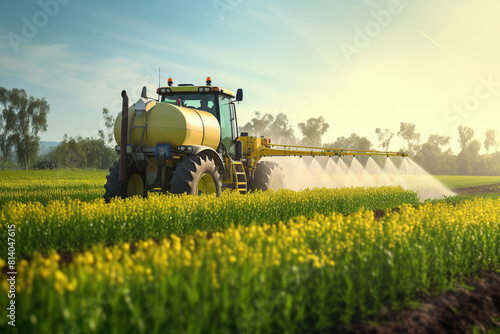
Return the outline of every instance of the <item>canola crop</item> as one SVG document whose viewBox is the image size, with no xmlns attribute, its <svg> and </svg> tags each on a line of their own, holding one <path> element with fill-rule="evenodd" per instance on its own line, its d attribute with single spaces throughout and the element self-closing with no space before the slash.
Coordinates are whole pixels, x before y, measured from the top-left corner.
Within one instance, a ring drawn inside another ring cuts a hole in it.
<svg viewBox="0 0 500 334">
<path fill-rule="evenodd" d="M 422 205 L 415 193 L 395 187 L 303 190 L 298 192 L 287 190 L 260 192 L 244 195 L 227 191 L 221 197 L 150 194 L 147 199 L 136 198 L 113 201 L 107 206 L 102 199 L 105 171 L 10 171 L 0 173 L 0 269 L 0 332 L 27 333 L 143 333 L 147 332 L 226 333 L 320 332 L 355 322 L 367 316 L 376 320 L 382 310 L 397 310 L 413 303 L 424 293 L 439 293 L 459 282 L 459 278 L 479 270 L 498 268 L 500 256 L 500 199 L 478 199 L 452 204 L 429 202 Z M 5 307 L 9 286 L 5 277 L 8 245 L 8 226 L 16 225 L 16 327 L 8 327 Z M 399 211 L 387 213 L 380 221 L 374 219 L 372 210 L 401 207 Z"/>
<path fill-rule="evenodd" d="M 8 225 L 15 224 L 16 237 L 21 241 L 17 247 L 16 256 L 20 258 L 31 256 L 34 252 L 47 253 L 53 250 L 60 252 L 85 251 L 98 242 L 109 245 L 125 241 L 135 241 L 151 239 L 160 240 L 172 234 L 180 236 L 191 234 L 198 230 L 209 231 L 220 231 L 232 226 L 247 226 L 254 222 L 258 224 L 275 223 L 299 216 L 311 218 L 317 213 L 328 215 L 334 212 L 345 214 L 351 213 L 363 208 L 371 210 L 397 207 L 403 204 L 419 204 L 417 193 L 397 187 L 370 188 L 317 189 L 298 191 L 286 190 L 259 192 L 242 195 L 235 191 L 225 191 L 221 197 L 208 196 L 169 195 L 149 194 L 147 199 L 140 198 L 120 199 L 114 200 L 109 204 L 105 204 L 103 198 L 88 202 L 71 199 L 52 201 L 45 205 L 37 202 L 32 203 L 10 202 L 0 208 L 0 256 L 6 258 Z"/>
<path fill-rule="evenodd" d="M 26 203 L 29 202 L 38 202 L 45 205 L 54 200 L 77 199 L 84 201 L 91 201 L 102 197 L 104 192 L 103 187 L 103 183 L 106 179 L 106 171 L 66 170 L 49 170 L 31 171 L 20 170 L 18 171 L 0 171 L 0 208 L 10 202 L 14 201 Z"/>
<path fill-rule="evenodd" d="M 424 293 L 438 293 L 453 286 L 454 278 L 479 270 L 497 267 L 500 263 L 500 199 L 478 199 L 457 204 L 427 203 L 417 208 L 406 204 L 394 212 L 389 212 L 380 220 L 375 220 L 372 211 L 363 210 L 347 215 L 339 213 L 297 217 L 274 224 L 258 223 L 230 227 L 218 232 L 198 231 L 191 235 L 182 237 L 174 235 L 162 239 L 120 243 L 109 247 L 101 243 L 68 258 L 53 252 L 45 257 L 36 251 L 30 260 L 21 260 L 18 265 L 17 318 L 17 332 L 141 333 L 185 332 L 190 333 L 243 333 L 310 332 L 335 328 L 367 316 L 376 318 L 382 308 L 400 309 Z M 5 305 L 8 286 L 2 276 L 0 304 Z M 5 328 L 7 317 L 1 316 L 0 328 Z M 124 201 L 114 205 L 127 205 Z"/>
</svg>

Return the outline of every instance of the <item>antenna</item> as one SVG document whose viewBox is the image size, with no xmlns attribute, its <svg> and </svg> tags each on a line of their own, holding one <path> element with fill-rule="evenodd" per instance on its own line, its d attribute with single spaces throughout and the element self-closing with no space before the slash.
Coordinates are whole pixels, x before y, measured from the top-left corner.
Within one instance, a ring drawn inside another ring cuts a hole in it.
<svg viewBox="0 0 500 334">
<path fill-rule="evenodd" d="M 159 73 L 158 78 L 159 82 L 158 84 L 157 95 L 158 93 L 157 97 L 157 101 L 160 101 L 159 94 L 159 89 L 161 86 L 161 70 L 159 66 L 158 69 Z"/>
</svg>

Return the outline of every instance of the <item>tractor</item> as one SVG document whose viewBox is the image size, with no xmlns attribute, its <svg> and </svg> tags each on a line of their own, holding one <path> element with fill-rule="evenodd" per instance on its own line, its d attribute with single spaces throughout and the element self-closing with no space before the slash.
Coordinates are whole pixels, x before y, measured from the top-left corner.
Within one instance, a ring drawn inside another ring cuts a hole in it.
<svg viewBox="0 0 500 334">
<path fill-rule="evenodd" d="M 257 190 L 279 189 L 285 187 L 285 178 L 279 165 L 274 162 L 261 160 L 265 157 L 288 156 L 339 156 L 368 155 L 407 156 L 404 152 L 363 151 L 275 144 L 268 138 L 252 136 L 245 132 L 239 133 L 235 103 L 243 101 L 243 92 L 240 88 L 235 93 L 228 89 L 213 85 L 209 76 L 204 85 L 182 84 L 174 86 L 170 77 L 167 87 L 159 87 L 157 91 L 158 99 L 147 97 L 146 87 L 142 89 L 141 97 L 130 107 L 126 92 L 122 91 L 123 107 L 115 122 L 114 133 L 117 144 L 115 148 L 120 158 L 110 169 L 105 187 L 105 198 L 107 202 L 114 197 L 146 196 L 148 192 L 167 192 L 177 194 L 185 193 L 193 195 L 212 194 L 220 196 L 223 188 L 235 189 L 242 193 Z"/>
</svg>

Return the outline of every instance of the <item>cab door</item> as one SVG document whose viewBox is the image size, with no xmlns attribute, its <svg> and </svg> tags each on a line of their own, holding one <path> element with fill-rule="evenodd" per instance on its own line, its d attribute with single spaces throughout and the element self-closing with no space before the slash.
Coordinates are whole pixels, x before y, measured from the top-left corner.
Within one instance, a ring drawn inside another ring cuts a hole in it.
<svg viewBox="0 0 500 334">
<path fill-rule="evenodd" d="M 237 132 L 236 117 L 234 105 L 229 97 L 222 95 L 218 95 L 219 113 L 219 118 L 221 130 L 221 142 L 225 145 L 227 149 L 230 154 L 234 154 L 235 152 L 234 142 L 237 136 Z"/>
</svg>

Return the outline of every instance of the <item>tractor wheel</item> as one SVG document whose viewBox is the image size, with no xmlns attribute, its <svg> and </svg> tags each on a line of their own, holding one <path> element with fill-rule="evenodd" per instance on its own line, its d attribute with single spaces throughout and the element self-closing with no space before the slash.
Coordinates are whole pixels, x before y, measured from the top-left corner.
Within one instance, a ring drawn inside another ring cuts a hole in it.
<svg viewBox="0 0 500 334">
<path fill-rule="evenodd" d="M 109 203 L 111 198 L 118 197 L 124 198 L 138 195 L 141 196 L 145 196 L 145 176 L 144 172 L 139 172 L 135 166 L 133 165 L 127 168 L 127 182 L 125 187 L 119 180 L 119 174 L 120 166 L 119 162 L 115 162 L 113 166 L 109 168 L 109 173 L 106 177 L 108 181 L 104 187 L 106 190 L 104 196 L 106 203 Z"/>
<path fill-rule="evenodd" d="M 270 189 L 277 190 L 285 187 L 284 176 L 283 172 L 281 168 L 277 163 L 269 161 L 259 161 L 257 164 L 253 179 L 249 180 L 249 190 L 255 190 L 259 189 L 264 191 Z"/>
<path fill-rule="evenodd" d="M 176 167 L 172 174 L 172 178 L 170 182 L 170 193 L 185 193 L 192 195 L 211 194 L 221 195 L 222 184 L 220 175 L 217 167 L 214 161 L 206 155 L 191 155 L 189 156 L 183 157 Z"/>
</svg>

